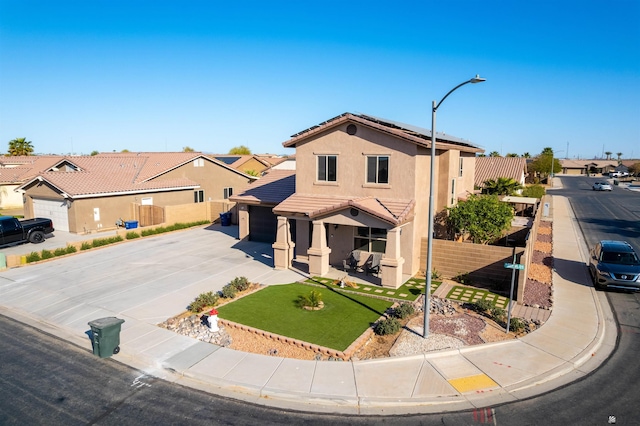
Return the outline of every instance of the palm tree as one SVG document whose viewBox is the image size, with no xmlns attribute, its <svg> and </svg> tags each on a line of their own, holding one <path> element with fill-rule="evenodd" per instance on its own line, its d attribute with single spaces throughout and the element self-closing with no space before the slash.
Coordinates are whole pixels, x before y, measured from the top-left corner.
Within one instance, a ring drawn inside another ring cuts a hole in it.
<svg viewBox="0 0 640 426">
<path fill-rule="evenodd" d="M 514 153 L 508 153 L 507 152 L 506 157 L 518 157 L 518 154 Z"/>
<path fill-rule="evenodd" d="M 609 160 L 612 153 L 613 152 L 607 151 L 606 150 L 605 155 L 608 157 L 605 159 Z"/>
<path fill-rule="evenodd" d="M 616 153 L 618 162 L 620 165 L 621 161 L 621 157 L 623 154 L 622 152 L 617 152 L 619 153 Z"/>
<path fill-rule="evenodd" d="M 522 154 L 522 157 L 525 158 L 531 158 L 531 156 L 529 152 L 526 152 Z"/>
<path fill-rule="evenodd" d="M 8 153 L 11 156 L 27 156 L 32 154 L 34 150 L 33 146 L 31 141 L 26 141 L 26 138 L 16 138 L 8 142 L 9 146 Z"/>
<path fill-rule="evenodd" d="M 482 192 L 486 194 L 493 195 L 511 195 L 515 194 L 518 190 L 522 189 L 522 185 L 518 182 L 512 178 L 500 177 L 495 180 L 491 179 L 484 182 L 484 187 Z"/>
<path fill-rule="evenodd" d="M 497 151 L 493 151 L 488 155 L 491 157 L 500 157 L 500 155 Z"/>
</svg>

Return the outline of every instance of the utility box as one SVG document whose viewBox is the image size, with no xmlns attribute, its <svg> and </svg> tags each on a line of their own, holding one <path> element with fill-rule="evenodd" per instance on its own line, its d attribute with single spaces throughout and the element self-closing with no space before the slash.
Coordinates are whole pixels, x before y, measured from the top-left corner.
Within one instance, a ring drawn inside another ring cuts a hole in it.
<svg viewBox="0 0 640 426">
<path fill-rule="evenodd" d="M 107 358 L 119 352 L 119 350 L 121 325 L 125 320 L 114 317 L 106 317 L 91 321 L 87 324 L 91 327 L 92 335 L 93 354 L 98 356 L 101 358 Z"/>
<path fill-rule="evenodd" d="M 544 217 L 548 217 L 550 212 L 550 204 L 547 202 L 543 204 L 543 215 Z"/>
</svg>

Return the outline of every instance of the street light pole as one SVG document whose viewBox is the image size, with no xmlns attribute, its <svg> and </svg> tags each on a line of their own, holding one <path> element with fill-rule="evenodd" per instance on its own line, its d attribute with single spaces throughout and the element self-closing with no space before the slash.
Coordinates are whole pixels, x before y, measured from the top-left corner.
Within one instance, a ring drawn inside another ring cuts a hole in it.
<svg viewBox="0 0 640 426">
<path fill-rule="evenodd" d="M 432 274 L 432 256 L 434 217 L 434 187 L 435 167 L 436 145 L 436 114 L 437 110 L 442 103 L 449 95 L 462 86 L 471 83 L 476 84 L 487 80 L 476 75 L 475 77 L 458 85 L 449 91 L 437 104 L 435 100 L 432 103 L 432 119 L 431 138 L 430 167 L 429 207 L 428 216 L 428 240 L 426 269 L 425 273 L 426 279 L 423 314 L 424 312 L 424 325 L 423 338 L 427 338 L 429 334 L 430 294 L 431 290 Z"/>
</svg>

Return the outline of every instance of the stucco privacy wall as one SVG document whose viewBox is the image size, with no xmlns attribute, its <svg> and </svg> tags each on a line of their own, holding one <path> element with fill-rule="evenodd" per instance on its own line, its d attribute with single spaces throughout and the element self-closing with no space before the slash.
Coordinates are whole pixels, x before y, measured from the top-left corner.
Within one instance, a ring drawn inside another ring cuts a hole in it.
<svg viewBox="0 0 640 426">
<path fill-rule="evenodd" d="M 514 247 L 503 247 L 434 239 L 433 244 L 433 254 L 432 259 L 433 267 L 443 278 L 452 278 L 460 274 L 468 274 L 472 282 L 479 282 L 489 284 L 493 283 L 507 285 L 511 280 L 512 270 L 504 268 L 504 263 L 513 261 Z M 423 237 L 421 249 L 421 264 L 426 266 L 427 239 Z M 516 263 L 522 263 L 526 260 L 522 258 L 525 249 L 520 247 L 515 247 Z M 516 271 L 516 281 L 521 288 L 520 282 L 527 275 L 519 271 Z"/>
<path fill-rule="evenodd" d="M 224 201 L 208 201 L 208 202 L 177 205 L 168 206 L 164 207 L 165 213 L 165 221 L 164 225 L 169 225 L 177 223 L 184 223 L 195 222 L 203 220 L 208 220 L 212 222 L 219 220 L 220 213 L 232 211 L 232 223 L 237 223 L 237 216 L 234 202 Z"/>
</svg>

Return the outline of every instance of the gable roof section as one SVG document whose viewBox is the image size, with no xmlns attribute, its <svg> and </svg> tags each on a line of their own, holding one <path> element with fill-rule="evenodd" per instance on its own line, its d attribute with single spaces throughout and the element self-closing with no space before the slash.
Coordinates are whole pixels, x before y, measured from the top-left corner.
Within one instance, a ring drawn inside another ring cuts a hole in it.
<svg viewBox="0 0 640 426">
<path fill-rule="evenodd" d="M 313 219 L 328 215 L 349 208 L 355 208 L 369 214 L 393 225 L 398 225 L 410 221 L 413 217 L 413 211 L 415 204 L 414 200 L 402 200 L 380 199 L 373 197 L 368 197 L 354 198 L 335 196 L 330 197 L 301 194 L 294 194 L 276 206 L 273 210 L 275 214 L 292 215 L 303 215 Z"/>
<path fill-rule="evenodd" d="M 331 119 L 292 135 L 290 139 L 282 144 L 285 147 L 292 147 L 305 140 L 318 134 L 338 126 L 348 121 L 360 124 L 418 145 L 425 147 L 431 147 L 431 131 L 426 129 L 390 120 L 378 118 L 362 114 L 344 113 Z M 442 149 L 455 149 L 466 152 L 471 152 L 476 153 L 485 151 L 471 143 L 460 138 L 454 137 L 440 133 L 436 133 L 437 148 Z"/>
<path fill-rule="evenodd" d="M 274 206 L 283 201 L 295 193 L 295 170 L 273 170 L 254 182 L 242 193 L 229 197 L 230 201 L 238 202 L 255 205 L 257 204 Z"/>
<path fill-rule="evenodd" d="M 50 167 L 34 176 L 19 189 L 26 187 L 35 181 L 46 181 L 61 192 L 73 198 L 88 198 L 96 196 L 131 193 L 153 192 L 199 188 L 199 183 L 187 178 L 166 179 L 161 176 L 200 157 L 232 172 L 252 180 L 256 178 L 234 169 L 216 160 L 207 157 L 200 153 L 178 153 L 108 153 L 91 156 L 82 156 L 67 158 L 59 156 L 57 164 L 68 162 L 78 167 L 79 171 L 53 171 Z"/>
<path fill-rule="evenodd" d="M 495 180 L 501 177 L 514 179 L 515 181 L 520 182 L 526 172 L 526 159 L 519 157 L 476 157 L 476 162 L 474 184 L 478 187 L 483 187 L 486 180 Z"/>
</svg>

